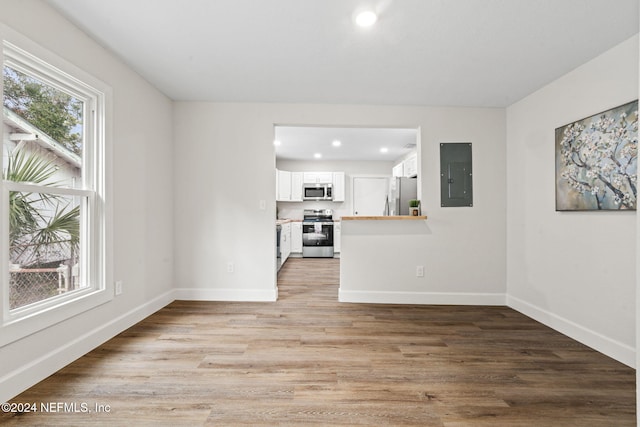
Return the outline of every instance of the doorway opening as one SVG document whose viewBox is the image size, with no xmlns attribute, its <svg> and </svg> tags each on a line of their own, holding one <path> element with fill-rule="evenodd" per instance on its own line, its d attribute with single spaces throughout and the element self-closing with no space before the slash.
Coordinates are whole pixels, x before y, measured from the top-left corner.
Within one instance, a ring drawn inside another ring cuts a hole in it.
<svg viewBox="0 0 640 427">
<path fill-rule="evenodd" d="M 367 216 L 400 215 L 393 201 L 392 181 L 398 178 L 405 178 L 416 183 L 413 198 L 420 199 L 420 133 L 418 128 L 402 127 L 314 126 L 290 125 L 274 125 L 274 150 L 276 174 L 276 242 L 277 249 L 276 270 L 284 268 L 289 260 L 295 260 L 296 270 L 305 271 L 305 265 L 315 275 L 331 277 L 339 281 L 339 265 L 342 248 L 341 217 L 346 216 Z M 312 225 L 305 220 L 314 214 L 330 212 L 331 230 L 332 237 L 328 239 L 328 226 Z M 329 240 L 333 250 L 304 250 L 306 245 L 327 245 Z M 319 268 L 323 259 L 336 259 Z M 280 275 L 276 272 L 276 284 L 280 289 Z M 323 255 L 306 257 L 305 253 Z M 290 278 L 283 279 L 289 287 Z M 307 280 L 317 280 L 309 276 Z"/>
</svg>

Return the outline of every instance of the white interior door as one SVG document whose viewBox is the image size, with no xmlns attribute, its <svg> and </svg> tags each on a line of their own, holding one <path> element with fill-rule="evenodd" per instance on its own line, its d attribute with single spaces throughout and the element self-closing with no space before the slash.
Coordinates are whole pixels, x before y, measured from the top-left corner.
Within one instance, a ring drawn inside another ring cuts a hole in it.
<svg viewBox="0 0 640 427">
<path fill-rule="evenodd" d="M 353 215 L 360 216 L 377 216 L 384 215 L 385 207 L 385 203 L 388 191 L 388 179 L 383 177 L 370 178 L 368 177 L 353 177 Z"/>
</svg>

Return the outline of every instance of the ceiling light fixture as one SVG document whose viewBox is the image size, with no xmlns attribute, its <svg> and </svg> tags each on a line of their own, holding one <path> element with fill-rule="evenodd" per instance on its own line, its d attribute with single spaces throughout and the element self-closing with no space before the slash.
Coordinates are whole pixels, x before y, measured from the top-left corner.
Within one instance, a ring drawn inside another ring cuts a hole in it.
<svg viewBox="0 0 640 427">
<path fill-rule="evenodd" d="M 322 155 L 321 153 L 315 153 L 314 156 L 314 158 L 319 159 L 323 156 Z"/>
<path fill-rule="evenodd" d="M 273 146 L 279 146 L 281 145 L 281 141 L 279 140 L 274 140 L 273 144 L 275 145 Z"/>
<path fill-rule="evenodd" d="M 366 10 L 361 12 L 356 16 L 355 21 L 358 26 L 363 27 L 369 27 L 373 25 L 377 20 L 377 16 L 374 12 L 370 10 Z"/>
<path fill-rule="evenodd" d="M 380 149 L 380 153 L 386 153 L 388 152 L 388 148 L 387 147 L 383 147 L 381 148 Z"/>
<path fill-rule="evenodd" d="M 341 146 L 341 141 L 337 140 L 333 140 L 332 143 L 332 144 L 334 147 L 338 147 Z"/>
</svg>

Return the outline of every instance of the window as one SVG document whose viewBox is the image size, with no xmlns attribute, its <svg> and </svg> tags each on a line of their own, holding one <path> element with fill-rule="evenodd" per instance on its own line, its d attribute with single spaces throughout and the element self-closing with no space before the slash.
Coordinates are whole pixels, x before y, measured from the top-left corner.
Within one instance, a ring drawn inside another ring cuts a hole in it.
<svg viewBox="0 0 640 427">
<path fill-rule="evenodd" d="M 2 334 L 0 345 L 45 327 L 111 299 L 112 289 L 107 278 L 106 190 L 105 107 L 108 89 L 105 85 L 32 43 L 14 34 L 21 44 L 3 38 L 2 53 L 3 144 L 2 159 L 2 191 L 0 205 L 3 220 L 2 237 Z M 5 27 L 1 33 L 8 34 Z"/>
</svg>

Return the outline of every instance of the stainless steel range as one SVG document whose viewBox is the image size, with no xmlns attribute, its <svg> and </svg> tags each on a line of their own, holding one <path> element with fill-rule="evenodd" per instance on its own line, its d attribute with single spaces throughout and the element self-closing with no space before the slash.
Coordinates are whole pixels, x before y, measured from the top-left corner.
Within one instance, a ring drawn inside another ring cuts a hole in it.
<svg viewBox="0 0 640 427">
<path fill-rule="evenodd" d="M 304 210 L 304 215 L 302 225 L 303 249 L 303 257 L 327 257 L 332 258 L 334 255 L 334 223 L 332 217 L 332 209 L 316 209 L 314 210 Z"/>
</svg>

